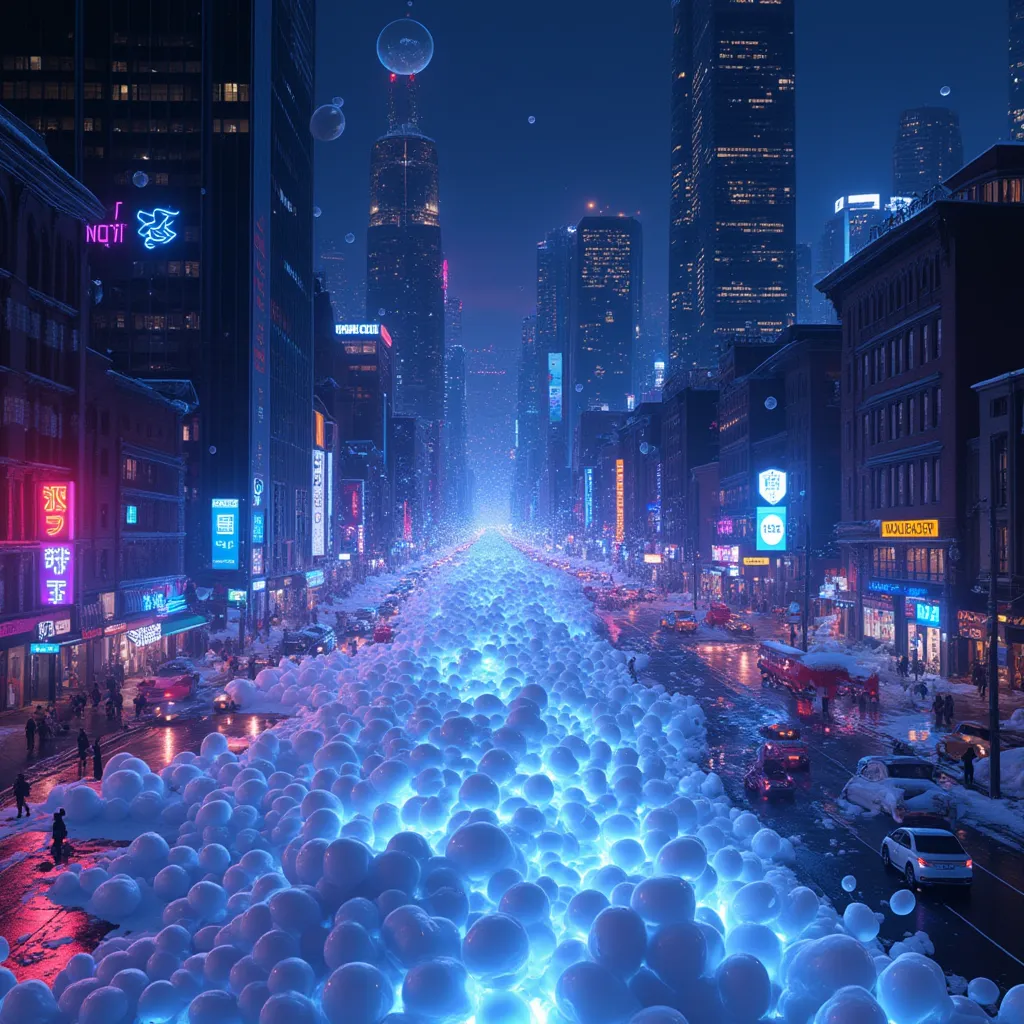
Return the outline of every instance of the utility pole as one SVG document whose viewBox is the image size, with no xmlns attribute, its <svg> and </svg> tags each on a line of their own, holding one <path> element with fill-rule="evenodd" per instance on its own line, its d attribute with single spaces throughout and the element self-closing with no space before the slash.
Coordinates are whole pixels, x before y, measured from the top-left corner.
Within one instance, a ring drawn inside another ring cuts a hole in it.
<svg viewBox="0 0 1024 1024">
<path fill-rule="evenodd" d="M 811 530 L 809 517 L 805 514 L 804 518 L 805 532 L 804 595 L 802 621 L 802 648 L 805 653 L 808 649 L 808 632 L 811 570 Z"/>
<path fill-rule="evenodd" d="M 998 570 L 998 548 L 996 526 L 995 496 L 992 492 L 989 497 L 990 565 L 990 583 L 988 601 L 989 629 L 988 668 L 990 751 L 989 763 L 990 771 L 989 795 L 993 799 L 999 799 L 1001 794 L 1000 763 L 998 648 L 997 578 Z"/>
</svg>

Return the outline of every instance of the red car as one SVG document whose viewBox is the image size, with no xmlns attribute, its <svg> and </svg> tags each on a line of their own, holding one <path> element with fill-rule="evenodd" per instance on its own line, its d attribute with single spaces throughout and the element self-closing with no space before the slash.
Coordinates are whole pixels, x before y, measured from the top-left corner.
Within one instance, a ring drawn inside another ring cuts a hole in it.
<svg viewBox="0 0 1024 1024">
<path fill-rule="evenodd" d="M 705 616 L 705 623 L 709 626 L 724 626 L 731 621 L 732 614 L 728 606 L 722 603 L 712 603 Z"/>
<path fill-rule="evenodd" d="M 373 636 L 374 643 L 389 643 L 393 638 L 393 631 L 390 626 L 385 622 L 383 622 L 374 629 Z"/>
<path fill-rule="evenodd" d="M 785 765 L 774 752 L 769 750 L 770 744 L 762 744 L 758 750 L 757 759 L 748 769 L 744 777 L 744 786 L 749 792 L 765 799 L 782 798 L 793 798 L 795 794 L 795 784 Z"/>
<path fill-rule="evenodd" d="M 156 677 L 144 681 L 138 690 L 151 703 L 188 700 L 195 696 L 199 675 L 192 663 L 184 659 L 174 659 L 164 664 L 157 670 Z"/>
</svg>

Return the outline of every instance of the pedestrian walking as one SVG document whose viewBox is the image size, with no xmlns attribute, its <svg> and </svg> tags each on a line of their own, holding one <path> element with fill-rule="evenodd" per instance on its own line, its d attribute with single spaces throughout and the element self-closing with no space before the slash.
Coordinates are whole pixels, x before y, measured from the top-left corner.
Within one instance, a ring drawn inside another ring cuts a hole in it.
<svg viewBox="0 0 1024 1024">
<path fill-rule="evenodd" d="M 987 674 L 982 671 L 979 676 L 979 696 L 983 699 L 986 697 L 988 682 Z"/>
<path fill-rule="evenodd" d="M 116 718 L 122 719 L 124 699 L 122 693 L 118 691 L 114 699 L 116 714 Z"/>
<path fill-rule="evenodd" d="M 53 814 L 51 853 L 55 866 L 62 862 L 64 850 L 64 846 L 68 833 L 64 819 L 66 811 L 63 807 Z"/>
<path fill-rule="evenodd" d="M 13 787 L 14 794 L 18 811 L 17 817 L 21 819 L 23 809 L 26 817 L 30 817 L 31 813 L 30 809 L 27 803 L 27 799 L 30 794 L 30 785 L 25 778 L 24 773 L 19 773 Z"/>
<path fill-rule="evenodd" d="M 912 670 L 915 680 L 920 680 L 920 678 L 924 673 L 924 666 L 922 661 L 915 655 L 915 657 L 913 661 Z"/>
<path fill-rule="evenodd" d="M 932 706 L 936 728 L 943 726 L 945 704 L 942 697 L 936 693 Z"/>
<path fill-rule="evenodd" d="M 84 728 L 81 728 L 77 738 L 78 760 L 78 771 L 79 779 L 83 777 L 87 768 L 87 764 L 90 744 Z"/>
<path fill-rule="evenodd" d="M 94 709 L 98 708 L 102 698 L 101 692 L 97 683 L 95 681 L 91 693 L 91 697 Z"/>
<path fill-rule="evenodd" d="M 248 670 L 247 672 L 249 680 L 255 680 L 257 673 L 257 663 L 255 653 L 249 657 L 248 666 Z"/>
<path fill-rule="evenodd" d="M 968 746 L 963 755 L 962 761 L 963 765 L 963 779 L 965 787 L 973 787 L 974 783 L 974 764 L 976 753 L 973 746 Z"/>
<path fill-rule="evenodd" d="M 94 778 L 98 781 L 102 780 L 103 770 L 102 754 L 99 739 L 92 744 L 93 764 L 93 770 Z"/>
<path fill-rule="evenodd" d="M 33 717 L 29 717 L 25 726 L 25 731 L 28 755 L 31 756 L 34 752 L 36 733 L 36 724 Z"/>
<path fill-rule="evenodd" d="M 39 752 L 42 753 L 44 744 L 50 737 L 51 730 L 49 724 L 44 716 L 37 724 L 36 728 L 39 744 Z"/>
<path fill-rule="evenodd" d="M 909 676 L 909 663 L 906 655 L 905 654 L 900 657 L 898 664 L 898 673 L 901 678 L 907 679 Z"/>
<path fill-rule="evenodd" d="M 947 693 L 944 699 L 944 713 L 947 726 L 951 728 L 953 723 L 954 713 L 955 708 L 953 698 L 951 694 Z"/>
</svg>

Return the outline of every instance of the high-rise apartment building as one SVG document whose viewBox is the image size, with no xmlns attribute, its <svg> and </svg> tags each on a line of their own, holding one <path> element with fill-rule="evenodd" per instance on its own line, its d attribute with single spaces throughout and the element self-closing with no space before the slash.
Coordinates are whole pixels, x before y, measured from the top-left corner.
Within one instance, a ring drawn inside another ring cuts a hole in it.
<svg viewBox="0 0 1024 1024">
<path fill-rule="evenodd" d="M 642 232 L 640 223 L 633 217 L 589 216 L 580 220 L 575 233 L 575 254 L 572 273 L 570 381 L 570 429 L 574 428 L 580 411 L 589 409 L 626 410 L 635 399 L 632 371 L 634 350 L 642 324 Z"/>
<path fill-rule="evenodd" d="M 571 346 L 571 303 L 576 227 L 568 226 L 549 231 L 537 250 L 537 343 L 541 356 L 543 377 L 549 378 L 547 399 L 543 404 L 543 442 L 542 480 L 539 497 L 539 515 L 554 521 L 568 515 L 571 498 L 571 482 L 569 472 L 572 448 L 571 415 L 575 393 L 572 387 Z"/>
<path fill-rule="evenodd" d="M 903 111 L 893 152 L 893 195 L 908 198 L 923 194 L 929 189 L 943 182 L 963 166 L 963 145 L 957 112 L 944 107 L 921 107 Z"/>
<path fill-rule="evenodd" d="M 1009 136 L 1011 140 L 1024 141 L 1024 0 L 1009 0 Z"/>
<path fill-rule="evenodd" d="M 797 243 L 796 251 L 797 323 L 804 324 L 814 322 L 813 256 L 812 246 L 808 243 Z"/>
<path fill-rule="evenodd" d="M 796 315 L 794 0 L 754 0 L 745 4 L 726 0 L 674 0 L 670 258 L 670 372 L 717 370 L 719 349 L 727 338 L 779 333 Z"/>
<path fill-rule="evenodd" d="M 518 369 L 516 424 L 515 464 L 513 484 L 512 511 L 514 520 L 521 523 L 536 523 L 539 513 L 539 495 L 543 469 L 550 402 L 560 402 L 561 378 L 553 375 L 548 365 L 547 354 L 542 351 L 539 341 L 536 314 L 523 318 Z"/>
<path fill-rule="evenodd" d="M 57 2 L 23 7 L 6 19 L 0 50 L 0 97 L 43 134 L 54 157 L 83 181 L 107 208 L 104 221 L 85 228 L 97 300 L 92 308 L 92 345 L 111 354 L 115 367 L 177 395 L 185 378 L 194 384 L 200 409 L 184 445 L 197 486 L 187 510 L 188 564 L 193 574 L 244 590 L 259 580 L 247 606 L 259 618 L 276 581 L 303 569 L 310 557 L 312 362 L 312 139 L 307 128 L 312 109 L 315 0 L 171 0 L 157 5 Z M 228 502 L 229 516 L 210 516 L 213 502 Z M 231 537 L 217 537 L 217 526 L 231 526 Z"/>
<path fill-rule="evenodd" d="M 467 410 L 467 371 L 465 350 L 460 343 L 446 346 L 445 442 L 446 460 L 445 472 L 446 494 L 446 513 L 457 523 L 464 523 L 471 515 L 471 508 L 467 450 L 468 421 Z"/>
</svg>

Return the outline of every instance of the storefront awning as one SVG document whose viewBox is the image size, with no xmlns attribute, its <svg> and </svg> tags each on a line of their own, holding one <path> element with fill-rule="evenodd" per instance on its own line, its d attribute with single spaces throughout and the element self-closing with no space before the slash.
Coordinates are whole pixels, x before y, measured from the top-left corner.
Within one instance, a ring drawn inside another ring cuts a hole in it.
<svg viewBox="0 0 1024 1024">
<path fill-rule="evenodd" d="M 163 620 L 161 624 L 161 635 L 165 637 L 182 633 L 208 624 L 208 619 L 202 615 L 191 613 L 182 613 Z"/>
</svg>

